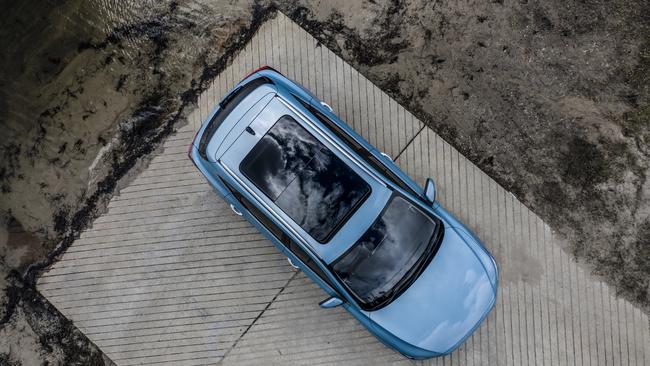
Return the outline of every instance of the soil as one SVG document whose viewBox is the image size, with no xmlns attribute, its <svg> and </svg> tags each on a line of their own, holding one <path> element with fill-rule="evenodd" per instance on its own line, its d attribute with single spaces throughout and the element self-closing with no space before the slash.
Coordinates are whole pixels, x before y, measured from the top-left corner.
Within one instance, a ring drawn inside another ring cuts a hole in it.
<svg viewBox="0 0 650 366">
<path fill-rule="evenodd" d="M 5 279 L 9 282 L 10 291 L 20 291 L 22 296 L 13 298 L 19 299 L 12 311 L 12 316 L 0 329 L 0 339 L 7 340 L 0 343 L 0 365 L 72 365 L 111 366 L 115 364 L 109 359 L 92 343 L 68 320 L 61 314 L 34 289 L 30 287 L 23 287 L 22 280 L 12 274 Z"/>
<path fill-rule="evenodd" d="M 0 365 L 63 364 L 108 364 L 112 363 L 34 289 L 34 277 L 64 252 L 78 234 L 101 212 L 112 195 L 142 168 L 163 139 L 184 123 L 198 96 L 276 6 L 419 117 L 565 236 L 574 256 L 612 284 L 622 296 L 650 310 L 650 183 L 647 178 L 650 161 L 650 4 L 650 0 L 612 1 L 466 1 L 445 3 L 420 0 L 298 2 L 208 1 L 162 1 L 153 5 L 132 1 L 116 6 L 103 2 L 72 0 L 54 4 L 33 0 L 1 4 L 6 16 L 0 28 L 0 119 L 3 131 L 0 137 L 0 228 L 0 340 Z"/>
<path fill-rule="evenodd" d="M 650 1 L 495 1 L 491 2 L 469 1 L 447 3 L 412 0 L 387 0 L 362 2 L 279 2 L 278 7 L 421 119 L 539 215 L 568 241 L 567 250 L 614 286 L 619 294 L 650 311 L 650 182 L 647 178 L 650 163 Z"/>
</svg>

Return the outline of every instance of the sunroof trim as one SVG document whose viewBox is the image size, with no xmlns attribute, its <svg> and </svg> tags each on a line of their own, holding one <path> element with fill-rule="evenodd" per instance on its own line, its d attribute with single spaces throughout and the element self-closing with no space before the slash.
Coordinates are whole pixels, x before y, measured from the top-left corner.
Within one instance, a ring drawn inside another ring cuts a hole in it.
<svg viewBox="0 0 650 366">
<path fill-rule="evenodd" d="M 371 184 L 364 179 L 349 165 L 291 115 L 283 114 L 269 129 L 240 162 L 239 171 L 287 216 L 316 241 L 322 244 L 329 242 L 332 238 L 366 200 L 372 192 Z"/>
</svg>

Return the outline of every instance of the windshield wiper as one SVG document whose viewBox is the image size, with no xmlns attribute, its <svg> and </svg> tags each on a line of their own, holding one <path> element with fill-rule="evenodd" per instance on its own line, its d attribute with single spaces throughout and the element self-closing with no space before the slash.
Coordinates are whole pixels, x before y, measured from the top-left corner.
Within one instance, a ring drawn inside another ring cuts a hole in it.
<svg viewBox="0 0 650 366">
<path fill-rule="evenodd" d="M 378 307 L 388 304 L 409 287 L 417 280 L 423 271 L 428 265 L 439 247 L 442 239 L 444 229 L 441 223 L 438 223 L 436 229 L 429 240 L 425 253 L 422 255 L 420 259 L 398 283 L 384 296 L 382 300 L 377 306 Z"/>
</svg>

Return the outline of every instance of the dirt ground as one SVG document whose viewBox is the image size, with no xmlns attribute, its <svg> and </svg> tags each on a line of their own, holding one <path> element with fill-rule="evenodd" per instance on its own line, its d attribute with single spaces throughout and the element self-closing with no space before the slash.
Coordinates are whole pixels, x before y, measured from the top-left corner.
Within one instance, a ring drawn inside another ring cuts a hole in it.
<svg viewBox="0 0 650 366">
<path fill-rule="evenodd" d="M 134 1 L 112 8 L 96 2 L 69 0 L 59 5 L 32 1 L 2 4 L 8 20 L 0 26 L 0 92 L 0 118 L 3 131 L 0 138 L 0 213 L 5 224 L 0 230 L 0 291 L 0 338 L 11 340 L 0 345 L 0 365 L 61 364 L 110 364 L 95 347 L 33 289 L 34 275 L 51 263 L 100 212 L 114 191 L 129 179 L 194 105 L 195 98 L 271 11 L 275 5 L 405 106 L 568 238 L 569 251 L 613 285 L 621 295 L 650 310 L 650 183 L 647 178 L 650 161 L 650 11 L 650 0 L 614 1 L 459 1 L 446 3 L 418 0 L 293 2 L 211 1 L 166 1 L 153 6 Z"/>
<path fill-rule="evenodd" d="M 650 1 L 548 1 L 542 2 L 496 1 L 490 2 L 472 1 L 442 2 L 393 0 L 358 3 L 347 1 L 304 3 L 302 8 L 288 1 L 280 6 L 294 19 L 424 121 L 566 237 L 572 253 L 615 286 L 619 294 L 650 310 L 650 182 L 647 178 L 650 163 Z"/>
</svg>

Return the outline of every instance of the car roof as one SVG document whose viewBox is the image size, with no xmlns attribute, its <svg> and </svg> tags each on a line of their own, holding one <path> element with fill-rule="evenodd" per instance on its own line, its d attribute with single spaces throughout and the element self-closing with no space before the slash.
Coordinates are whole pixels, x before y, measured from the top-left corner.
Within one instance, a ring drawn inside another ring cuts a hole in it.
<svg viewBox="0 0 650 366">
<path fill-rule="evenodd" d="M 281 86 L 274 89 L 260 87 L 251 93 L 251 97 L 244 100 L 237 109 L 237 121 L 229 126 L 227 135 L 222 142 L 218 143 L 219 147 L 209 146 L 207 151 L 213 153 L 216 160 L 249 194 L 274 216 L 274 221 L 279 221 L 298 237 L 303 239 L 303 243 L 307 246 L 326 263 L 330 263 L 352 246 L 371 224 L 383 208 L 393 192 L 385 183 L 363 165 L 359 163 L 358 158 L 329 131 L 312 117 L 310 113 L 288 93 L 283 93 Z M 262 190 L 240 170 L 241 163 L 256 145 L 283 116 L 289 116 L 330 151 L 366 183 L 369 188 L 369 193 L 344 222 L 325 242 L 321 243 L 291 218 L 290 213 L 284 211 Z M 247 127 L 254 133 L 246 132 Z"/>
<path fill-rule="evenodd" d="M 268 197 L 284 212 L 304 230 L 321 244 L 328 242 L 341 225 L 360 207 L 371 192 L 370 185 L 290 115 L 282 115 L 248 153 L 239 165 L 239 171 Z M 256 132 L 249 126 L 245 132 L 252 134 Z"/>
</svg>

